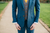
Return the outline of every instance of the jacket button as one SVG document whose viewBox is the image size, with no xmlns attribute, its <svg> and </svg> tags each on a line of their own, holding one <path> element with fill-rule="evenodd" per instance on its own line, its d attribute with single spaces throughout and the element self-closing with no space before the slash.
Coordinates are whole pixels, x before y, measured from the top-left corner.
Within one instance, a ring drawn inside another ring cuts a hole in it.
<svg viewBox="0 0 50 33">
<path fill-rule="evenodd" d="M 25 19 L 26 21 L 26 18 Z"/>
<path fill-rule="evenodd" d="M 23 10 L 24 12 L 24 9 Z"/>
<path fill-rule="evenodd" d="M 23 16 L 24 18 L 24 15 Z"/>
<path fill-rule="evenodd" d="M 26 7 L 26 9 L 27 9 L 27 8 Z"/>
</svg>

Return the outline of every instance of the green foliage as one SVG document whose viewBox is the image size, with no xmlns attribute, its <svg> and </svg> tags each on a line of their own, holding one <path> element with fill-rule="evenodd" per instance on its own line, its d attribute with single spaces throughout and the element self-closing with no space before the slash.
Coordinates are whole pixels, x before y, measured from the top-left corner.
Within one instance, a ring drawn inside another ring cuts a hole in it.
<svg viewBox="0 0 50 33">
<path fill-rule="evenodd" d="M 45 1 L 48 3 L 49 3 L 49 0 Z"/>
<path fill-rule="evenodd" d="M 1 4 L 5 3 L 5 1 L 0 1 L 0 5 Z"/>
<path fill-rule="evenodd" d="M 50 29 L 50 4 L 48 3 L 41 3 L 40 6 L 40 18 Z"/>
<path fill-rule="evenodd" d="M 2 10 L 6 7 L 8 3 L 4 2 L 6 3 L 0 3 L 0 12 L 1 14 Z"/>
</svg>

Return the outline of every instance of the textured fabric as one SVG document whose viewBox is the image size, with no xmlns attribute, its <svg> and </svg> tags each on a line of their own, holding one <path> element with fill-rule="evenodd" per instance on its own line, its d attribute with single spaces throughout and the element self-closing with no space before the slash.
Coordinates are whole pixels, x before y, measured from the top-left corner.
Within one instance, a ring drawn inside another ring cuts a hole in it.
<svg viewBox="0 0 50 33">
<path fill-rule="evenodd" d="M 25 17 L 23 17 L 25 14 L 24 7 L 23 0 L 13 0 L 12 5 L 12 11 L 13 23 L 16 22 L 19 24 L 21 28 L 24 27 L 24 22 L 25 24 L 24 20 L 25 22 Z M 28 10 L 28 14 L 27 25 L 29 29 L 31 25 L 35 22 L 39 23 L 38 22 L 40 10 L 40 1 L 38 0 L 29 0 L 29 5 Z M 34 15 L 34 6 L 36 10 L 36 15 Z M 16 10 L 18 7 L 18 14 L 16 16 Z"/>
<path fill-rule="evenodd" d="M 25 29 L 27 33 L 34 33 L 34 28 L 33 30 L 29 30 L 31 29 L 27 27 L 27 20 L 25 20 L 25 23 L 23 28 L 20 29 L 22 30 L 18 30 L 18 33 L 25 33 Z"/>
<path fill-rule="evenodd" d="M 23 0 L 25 12 L 25 21 L 27 19 L 27 15 L 28 9 L 29 0 L 27 0 L 27 2 L 26 4 L 26 0 Z"/>
</svg>

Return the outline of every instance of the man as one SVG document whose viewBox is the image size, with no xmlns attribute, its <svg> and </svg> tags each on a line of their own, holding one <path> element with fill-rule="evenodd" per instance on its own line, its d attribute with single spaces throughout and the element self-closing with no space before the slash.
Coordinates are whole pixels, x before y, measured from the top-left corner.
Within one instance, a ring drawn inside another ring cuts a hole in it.
<svg viewBox="0 0 50 33">
<path fill-rule="evenodd" d="M 12 8 L 12 12 L 13 22 L 18 30 L 18 33 L 25 33 L 25 28 L 27 31 L 27 33 L 34 33 L 34 30 L 35 26 L 38 22 L 40 9 L 40 4 L 39 0 L 13 0 Z M 36 16 L 34 13 L 34 6 L 36 10 Z M 16 10 L 18 7 L 18 14 L 16 16 Z"/>
</svg>

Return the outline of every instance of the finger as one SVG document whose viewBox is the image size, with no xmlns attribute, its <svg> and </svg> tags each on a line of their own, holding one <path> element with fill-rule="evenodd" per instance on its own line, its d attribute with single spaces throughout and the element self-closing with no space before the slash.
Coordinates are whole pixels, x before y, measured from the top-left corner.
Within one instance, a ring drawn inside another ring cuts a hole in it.
<svg viewBox="0 0 50 33">
<path fill-rule="evenodd" d="M 18 27 L 21 31 L 21 27 L 19 26 Z"/>
<path fill-rule="evenodd" d="M 21 30 L 21 28 L 19 26 L 18 28 Z"/>
<path fill-rule="evenodd" d="M 32 30 L 36 27 L 33 27 L 29 30 Z"/>
<path fill-rule="evenodd" d="M 35 29 L 34 28 L 34 27 L 30 29 L 31 30 Z"/>
<path fill-rule="evenodd" d="M 17 30 L 21 30 L 21 29 L 17 27 Z"/>
<path fill-rule="evenodd" d="M 17 27 L 22 28 L 20 26 Z"/>
<path fill-rule="evenodd" d="M 18 27 L 17 30 L 20 30 Z"/>
<path fill-rule="evenodd" d="M 32 28 L 34 26 L 29 27 Z"/>
</svg>

